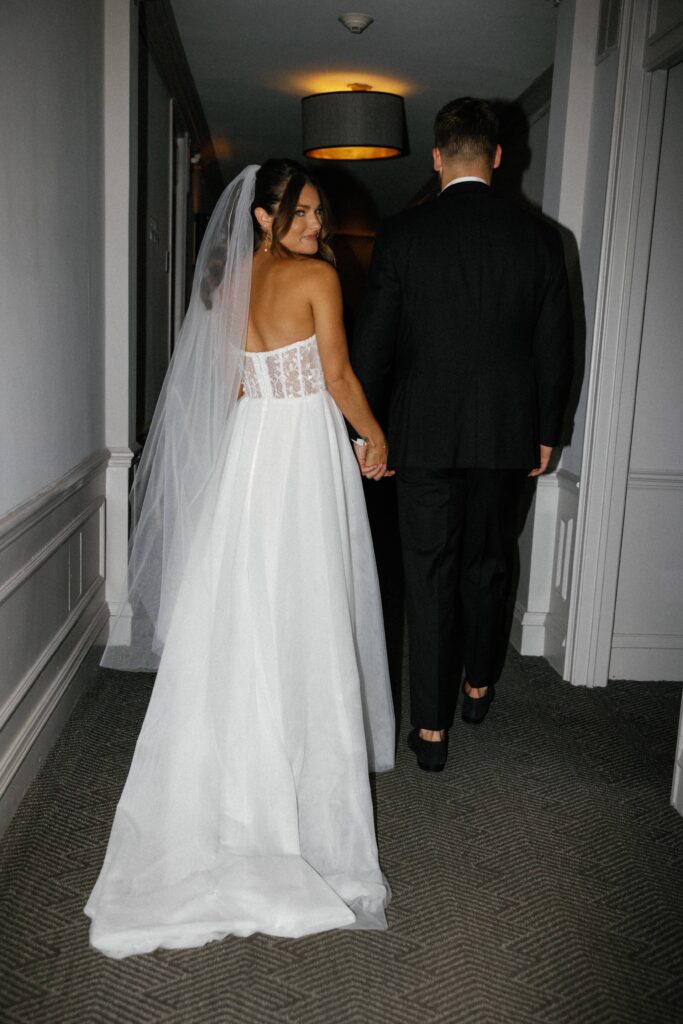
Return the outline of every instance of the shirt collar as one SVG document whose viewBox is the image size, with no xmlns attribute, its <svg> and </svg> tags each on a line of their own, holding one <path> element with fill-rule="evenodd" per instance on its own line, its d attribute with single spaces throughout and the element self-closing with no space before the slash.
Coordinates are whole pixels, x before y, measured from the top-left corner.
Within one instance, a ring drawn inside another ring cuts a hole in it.
<svg viewBox="0 0 683 1024">
<path fill-rule="evenodd" d="M 489 182 L 478 176 L 462 176 L 451 180 L 443 187 L 442 192 L 450 186 L 464 182 L 470 182 L 475 181 L 483 184 L 489 186 Z"/>
</svg>

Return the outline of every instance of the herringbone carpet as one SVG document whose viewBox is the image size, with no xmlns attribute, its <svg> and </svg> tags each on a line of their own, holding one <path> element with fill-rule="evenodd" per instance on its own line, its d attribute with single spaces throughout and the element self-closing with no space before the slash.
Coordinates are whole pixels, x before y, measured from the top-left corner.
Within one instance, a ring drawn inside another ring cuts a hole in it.
<svg viewBox="0 0 683 1024">
<path fill-rule="evenodd" d="M 510 654 L 497 701 L 485 725 L 477 730 L 458 721 L 451 735 L 451 761 L 441 776 L 418 772 L 402 738 L 397 769 L 375 782 L 381 860 L 394 889 L 387 933 L 333 933 L 296 941 L 265 938 L 231 939 L 191 952 L 164 952 L 114 963 L 90 951 L 82 908 L 100 867 L 111 820 L 150 691 L 149 679 L 103 672 L 82 700 L 5 836 L 0 857 L 0 920 L 1 1020 L 15 1024 L 129 1024 L 371 1024 L 664 1024 L 683 1021 L 683 822 L 668 804 L 680 690 L 677 684 L 612 683 L 606 690 L 571 689 L 540 660 Z"/>
</svg>

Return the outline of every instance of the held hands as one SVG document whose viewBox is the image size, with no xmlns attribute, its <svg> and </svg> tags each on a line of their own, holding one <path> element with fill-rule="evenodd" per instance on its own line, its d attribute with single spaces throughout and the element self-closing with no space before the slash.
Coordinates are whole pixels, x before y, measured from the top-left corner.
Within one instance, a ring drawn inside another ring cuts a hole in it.
<svg viewBox="0 0 683 1024">
<path fill-rule="evenodd" d="M 394 476 L 396 471 L 387 469 L 388 455 L 388 447 L 384 438 L 381 441 L 362 443 L 353 442 L 353 447 L 362 475 L 369 479 L 378 480 L 385 476 Z M 529 472 L 529 477 L 535 477 L 544 473 L 547 469 L 553 449 L 551 446 L 539 445 L 539 465 Z"/>
<path fill-rule="evenodd" d="M 369 479 L 379 480 L 385 476 L 393 476 L 396 471 L 387 469 L 388 451 L 386 441 L 383 437 L 379 440 L 375 441 L 370 440 L 366 443 L 361 444 L 354 442 L 353 447 L 362 475 Z"/>
</svg>

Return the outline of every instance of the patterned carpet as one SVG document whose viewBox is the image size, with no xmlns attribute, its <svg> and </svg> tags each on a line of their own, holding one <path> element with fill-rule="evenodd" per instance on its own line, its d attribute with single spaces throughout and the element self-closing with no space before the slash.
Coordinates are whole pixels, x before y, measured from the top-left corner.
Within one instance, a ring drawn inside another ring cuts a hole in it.
<svg viewBox="0 0 683 1024">
<path fill-rule="evenodd" d="M 442 775 L 419 773 L 402 737 L 397 770 L 377 779 L 375 788 L 381 860 L 394 889 L 387 933 L 334 933 L 295 941 L 266 938 L 230 939 L 192 952 L 164 952 L 114 963 L 89 950 L 83 905 L 99 871 L 110 824 L 150 691 L 149 678 L 103 672 L 82 700 L 4 838 L 0 855 L 0 1020 L 14 1024 L 147 1024 L 569 1024 L 679 1024 L 683 1017 L 683 822 L 668 804 L 681 686 L 673 683 L 613 683 L 605 690 L 571 689 L 539 658 L 522 658 L 510 652 L 498 698 L 485 725 L 477 730 L 458 721 L 451 735 L 451 760 Z"/>
</svg>

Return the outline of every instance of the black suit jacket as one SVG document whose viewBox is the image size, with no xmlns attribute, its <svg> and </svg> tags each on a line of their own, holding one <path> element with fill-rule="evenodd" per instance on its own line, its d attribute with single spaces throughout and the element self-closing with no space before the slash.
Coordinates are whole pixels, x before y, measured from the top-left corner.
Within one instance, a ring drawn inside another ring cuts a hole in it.
<svg viewBox="0 0 683 1024">
<path fill-rule="evenodd" d="M 484 183 L 465 182 L 447 187 L 435 201 L 390 218 L 376 242 L 365 301 L 354 331 L 351 361 L 375 413 L 388 429 L 391 465 L 442 468 L 532 468 L 538 464 L 538 443 L 556 446 L 571 377 L 572 360 L 570 299 L 559 232 L 533 215 L 498 198 Z"/>
</svg>

